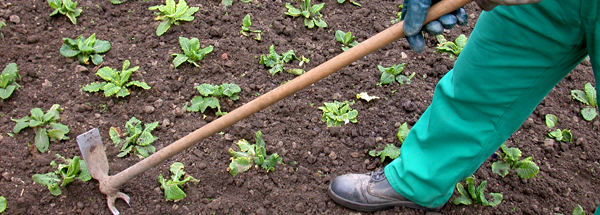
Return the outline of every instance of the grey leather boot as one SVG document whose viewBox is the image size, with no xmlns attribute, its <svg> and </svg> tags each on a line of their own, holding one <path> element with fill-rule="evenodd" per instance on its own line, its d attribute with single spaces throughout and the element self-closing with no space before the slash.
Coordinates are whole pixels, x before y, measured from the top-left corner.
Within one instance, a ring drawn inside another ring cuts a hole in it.
<svg viewBox="0 0 600 215">
<path fill-rule="evenodd" d="M 329 185 L 328 194 L 335 202 L 351 209 L 370 212 L 390 209 L 396 206 L 405 207 L 429 211 L 438 211 L 443 207 L 435 208 L 428 208 L 417 204 L 405 198 L 393 190 L 386 178 L 383 169 L 369 174 L 347 174 L 336 177 Z"/>
</svg>

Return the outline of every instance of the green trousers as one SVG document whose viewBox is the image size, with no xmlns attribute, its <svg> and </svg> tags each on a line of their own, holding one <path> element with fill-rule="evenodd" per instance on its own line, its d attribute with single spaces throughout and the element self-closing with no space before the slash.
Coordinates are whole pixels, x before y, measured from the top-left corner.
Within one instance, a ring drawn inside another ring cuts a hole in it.
<svg viewBox="0 0 600 215">
<path fill-rule="evenodd" d="M 593 66 L 597 68 L 600 59 L 596 52 L 600 45 L 600 37 L 599 4 L 597 0 L 546 0 L 536 4 L 515 6 L 499 6 L 489 12 L 482 13 L 465 47 L 456 62 L 454 68 L 443 77 L 437 85 L 431 104 L 413 127 L 401 148 L 401 156 L 385 167 L 385 174 L 394 190 L 411 200 L 425 207 L 438 207 L 443 205 L 450 199 L 456 183 L 473 174 L 483 162 L 491 156 L 522 124 L 546 95 L 577 65 L 589 54 Z M 594 69 L 597 84 L 599 81 L 598 70 Z"/>
</svg>

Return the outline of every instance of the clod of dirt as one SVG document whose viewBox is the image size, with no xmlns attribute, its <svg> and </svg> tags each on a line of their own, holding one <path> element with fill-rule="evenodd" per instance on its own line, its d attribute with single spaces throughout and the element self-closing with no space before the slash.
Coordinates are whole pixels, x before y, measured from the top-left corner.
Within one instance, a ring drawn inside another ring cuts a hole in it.
<svg viewBox="0 0 600 215">
<path fill-rule="evenodd" d="M 74 69 L 76 73 L 80 73 L 87 72 L 90 70 L 86 67 L 81 65 L 79 65 L 75 66 L 75 69 Z M 29 38 L 28 39 L 29 41 Z"/>
<path fill-rule="evenodd" d="M 221 56 L 221 59 L 226 60 L 228 59 L 228 54 L 227 53 L 223 53 Z"/>
<path fill-rule="evenodd" d="M 19 16 L 15 15 L 11 15 L 9 18 L 9 21 L 15 23 L 15 24 L 19 24 L 20 22 L 21 21 Z"/>
</svg>

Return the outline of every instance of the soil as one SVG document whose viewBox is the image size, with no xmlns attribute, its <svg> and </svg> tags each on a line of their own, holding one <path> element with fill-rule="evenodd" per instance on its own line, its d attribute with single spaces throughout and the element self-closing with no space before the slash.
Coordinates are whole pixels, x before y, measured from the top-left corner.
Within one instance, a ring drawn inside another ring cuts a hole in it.
<svg viewBox="0 0 600 215">
<path fill-rule="evenodd" d="M 54 171 L 49 165 L 58 153 L 66 157 L 80 156 L 75 137 L 95 127 L 100 128 L 110 166 L 110 173 L 115 174 L 140 161 L 136 155 L 118 158 L 119 148 L 113 146 L 108 135 L 109 127 L 122 127 L 133 116 L 146 123 L 158 121 L 161 125 L 152 133 L 160 139 L 153 144 L 160 149 L 215 119 L 215 111 L 209 110 L 204 113 L 184 111 L 183 106 L 199 93 L 193 87 L 199 84 L 235 83 L 242 88 L 239 101 L 221 99 L 222 111 L 230 111 L 296 77 L 290 73 L 268 74 L 268 69 L 258 63 L 258 57 L 267 53 L 271 44 L 279 54 L 291 49 L 311 60 L 303 68 L 308 70 L 342 52 L 340 44 L 333 39 L 335 30 L 351 31 L 359 43 L 390 26 L 398 11 L 398 1 L 380 0 L 360 1 L 362 7 L 330 0 L 316 0 L 312 3 L 327 3 L 322 11 L 327 29 L 306 29 L 301 19 L 285 16 L 284 0 L 237 2 L 225 9 L 218 0 L 188 0 L 188 5 L 200 7 L 193 21 L 173 26 L 161 37 L 154 35 L 158 24 L 148 7 L 165 3 L 161 0 L 129 1 L 117 6 L 106 1 L 78 0 L 83 12 L 75 26 L 63 15 L 49 16 L 52 11 L 45 0 L 0 0 L 0 16 L 8 25 L 0 30 L 0 68 L 12 62 L 18 63 L 21 88 L 0 104 L 1 115 L 0 122 L 0 195 L 8 199 L 8 208 L 4 214 L 110 214 L 96 180 L 86 182 L 76 181 L 64 188 L 61 196 L 52 196 L 46 187 L 33 182 L 32 175 Z M 400 145 L 396 137 L 397 127 L 404 122 L 413 125 L 429 104 L 437 81 L 453 67 L 454 59 L 435 50 L 435 38 L 427 37 L 428 47 L 424 53 L 411 52 L 405 39 L 395 42 L 328 77 L 208 138 L 129 181 L 120 189 L 131 196 L 131 207 L 119 199 L 115 206 L 125 214 L 357 214 L 331 201 L 326 192 L 328 184 L 338 174 L 371 172 L 386 165 L 366 152 L 386 144 Z M 450 202 L 443 207 L 442 214 L 570 214 L 579 203 L 587 213 L 592 213 L 600 202 L 600 150 L 596 136 L 600 127 L 598 117 L 590 122 L 583 120 L 579 112 L 584 105 L 571 99 L 570 90 L 583 88 L 585 82 L 594 82 L 591 64 L 585 60 L 544 99 L 523 126 L 506 142 L 509 146 L 521 148 L 525 157 L 532 156 L 541 172 L 533 179 L 521 180 L 513 173 L 504 178 L 491 173 L 491 158 L 474 175 L 478 181 L 488 180 L 487 192 L 503 193 L 504 201 L 496 207 L 454 205 Z M 111 42 L 112 48 L 104 55 L 104 65 L 119 69 L 125 59 L 141 68 L 130 78 L 148 83 L 153 89 L 132 88 L 132 94 L 124 98 L 105 97 L 100 93 L 83 92 L 80 87 L 101 79 L 94 73 L 100 66 L 79 64 L 76 59 L 63 57 L 59 52 L 63 39 L 94 34 L 100 39 Z M 60 104 L 63 109 L 60 122 L 70 127 L 69 140 L 51 144 L 49 153 L 40 153 L 32 147 L 35 134 L 31 128 L 13 135 L 14 119 L 26 116 L 33 107 L 48 109 L 54 104 Z M 234 177 L 227 172 L 230 156 L 227 150 L 242 138 L 254 142 L 254 132 L 261 130 L 269 153 L 278 153 L 286 164 L 280 164 L 271 172 L 253 168 Z M 359 111 L 358 122 L 329 128 L 320 120 L 322 113 L 318 108 L 325 102 L 354 100 L 360 91 L 382 98 L 368 102 L 359 100 L 351 107 Z M 165 201 L 157 179 L 158 174 L 169 175 L 169 166 L 176 161 L 184 163 L 188 174 L 200 180 L 198 184 L 188 183 L 184 188 L 188 197 L 178 202 Z M 215 50 L 199 63 L 201 68 L 185 63 L 174 69 L 171 54 L 182 53 L 178 41 L 179 36 L 199 38 L 202 48 L 212 44 Z M 407 62 L 404 74 L 417 73 L 411 83 L 378 86 L 379 77 L 378 64 L 386 67 Z M 573 143 L 552 141 L 546 138 L 549 131 L 544 122 L 545 114 L 554 114 L 560 119 L 559 128 L 572 130 Z M 451 41 L 461 34 L 469 35 L 480 13 L 473 3 L 466 6 L 471 18 L 469 24 L 448 31 L 446 37 Z M 252 28 L 263 31 L 261 42 L 239 35 L 241 21 L 246 14 L 252 14 Z M 374 214 L 424 214 L 421 210 L 396 208 Z M 298 68 L 296 61 L 285 65 L 289 68 Z"/>
</svg>

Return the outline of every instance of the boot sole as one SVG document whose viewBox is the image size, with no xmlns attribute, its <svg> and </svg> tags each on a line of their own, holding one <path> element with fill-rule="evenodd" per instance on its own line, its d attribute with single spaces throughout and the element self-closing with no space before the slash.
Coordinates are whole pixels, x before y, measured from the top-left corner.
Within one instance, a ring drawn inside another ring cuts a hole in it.
<svg viewBox="0 0 600 215">
<path fill-rule="evenodd" d="M 339 196 L 331 191 L 331 187 L 329 187 L 328 192 L 329 196 L 337 203 L 342 205 L 348 208 L 360 211 L 371 212 L 391 209 L 395 207 L 404 207 L 421 210 L 435 212 L 439 212 L 442 207 L 436 208 L 427 208 L 410 201 L 398 202 L 378 204 L 368 204 L 356 202 L 343 198 Z"/>
</svg>

